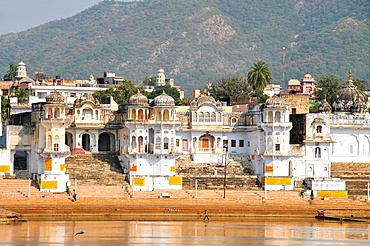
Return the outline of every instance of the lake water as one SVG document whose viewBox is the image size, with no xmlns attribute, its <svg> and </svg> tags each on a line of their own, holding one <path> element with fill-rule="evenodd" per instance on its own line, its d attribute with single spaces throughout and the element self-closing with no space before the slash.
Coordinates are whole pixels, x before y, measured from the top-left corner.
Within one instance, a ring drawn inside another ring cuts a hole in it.
<svg viewBox="0 0 370 246">
<path fill-rule="evenodd" d="M 287 221 L 289 220 L 271 220 L 263 221 L 262 219 L 230 222 L 212 221 L 208 223 L 201 221 L 35 221 L 13 224 L 0 224 L 0 245 L 120 245 L 247 245 L 333 245 L 337 246 L 344 245 L 370 245 L 369 223 L 357 223 L 321 222 L 314 219 Z M 83 230 L 84 234 L 74 236 L 75 232 Z"/>
</svg>

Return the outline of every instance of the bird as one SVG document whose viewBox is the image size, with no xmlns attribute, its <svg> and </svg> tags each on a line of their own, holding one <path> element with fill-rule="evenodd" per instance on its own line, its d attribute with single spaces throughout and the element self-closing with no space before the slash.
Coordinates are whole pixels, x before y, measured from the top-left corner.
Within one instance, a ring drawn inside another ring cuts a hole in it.
<svg viewBox="0 0 370 246">
<path fill-rule="evenodd" d="M 80 234 L 84 234 L 84 231 L 82 230 L 78 232 L 75 234 L 75 236 Z"/>
</svg>

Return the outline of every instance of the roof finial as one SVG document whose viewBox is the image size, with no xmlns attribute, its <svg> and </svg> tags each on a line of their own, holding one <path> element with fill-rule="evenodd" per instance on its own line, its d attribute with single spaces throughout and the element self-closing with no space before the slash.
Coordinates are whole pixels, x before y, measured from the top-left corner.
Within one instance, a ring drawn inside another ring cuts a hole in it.
<svg viewBox="0 0 370 246">
<path fill-rule="evenodd" d="M 352 84 L 352 74 L 351 70 L 349 70 L 348 81 L 349 84 Z"/>
</svg>

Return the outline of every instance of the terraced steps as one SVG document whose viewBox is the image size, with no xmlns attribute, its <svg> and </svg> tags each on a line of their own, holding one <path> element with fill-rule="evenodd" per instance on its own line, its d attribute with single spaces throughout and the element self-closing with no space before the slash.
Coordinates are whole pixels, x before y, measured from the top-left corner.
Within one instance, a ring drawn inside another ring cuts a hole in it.
<svg viewBox="0 0 370 246">
<path fill-rule="evenodd" d="M 85 153 L 87 154 L 80 155 L 80 154 L 71 156 L 66 159 L 66 173 L 70 175 L 70 180 L 73 185 L 73 180 L 77 179 L 80 184 L 98 185 L 107 186 L 128 186 L 126 179 L 126 174 L 124 174 L 119 162 L 118 158 L 113 154 L 97 154 Z"/>
<path fill-rule="evenodd" d="M 211 164 L 207 163 L 193 163 L 190 158 L 190 155 L 184 155 L 179 157 L 176 162 L 176 173 L 183 177 L 183 189 L 195 189 L 196 179 L 197 181 L 198 189 L 213 189 L 217 190 L 224 189 L 225 177 L 225 163 L 215 163 Z M 229 189 L 254 190 L 262 190 L 258 183 L 256 176 L 252 175 L 253 171 L 247 155 L 230 155 L 226 165 L 226 188 Z"/>
</svg>

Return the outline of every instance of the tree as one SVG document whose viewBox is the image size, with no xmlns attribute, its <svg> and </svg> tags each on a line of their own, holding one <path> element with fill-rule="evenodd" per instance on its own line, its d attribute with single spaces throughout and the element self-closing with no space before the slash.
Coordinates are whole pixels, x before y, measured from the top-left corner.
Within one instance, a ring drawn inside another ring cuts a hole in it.
<svg viewBox="0 0 370 246">
<path fill-rule="evenodd" d="M 2 119 L 3 123 L 7 118 L 8 114 L 9 103 L 9 100 L 7 99 L 3 96 L 1 96 L 1 111 Z"/>
<path fill-rule="evenodd" d="M 362 91 L 367 91 L 370 84 L 370 81 L 365 79 L 358 78 L 354 78 L 353 83 L 357 88 L 358 89 Z"/>
<path fill-rule="evenodd" d="M 100 103 L 104 103 L 107 97 L 112 96 L 116 103 L 121 104 L 128 104 L 129 100 L 129 98 L 137 92 L 137 88 L 133 83 L 133 82 L 127 79 L 126 78 L 119 86 L 115 88 L 113 87 L 109 87 L 105 90 L 103 90 L 97 91 L 93 93 L 93 97 L 99 100 Z"/>
<path fill-rule="evenodd" d="M 125 79 L 116 89 L 113 97 L 115 101 L 119 104 L 128 104 L 131 96 L 137 93 L 137 88 L 132 81 Z"/>
<path fill-rule="evenodd" d="M 143 85 L 150 86 L 155 86 L 156 84 L 157 76 L 152 76 L 150 77 L 146 76 L 142 83 Z"/>
<path fill-rule="evenodd" d="M 4 76 L 4 78 L 3 76 L 4 81 L 14 81 L 16 75 L 17 67 L 17 63 L 16 65 L 14 61 L 12 61 L 9 66 L 9 70 L 7 72 Z"/>
<path fill-rule="evenodd" d="M 180 98 L 180 94 L 178 90 L 168 85 L 161 87 L 159 87 L 150 93 L 148 97 L 149 99 L 153 99 L 158 96 L 164 93 L 162 92 L 165 91 L 165 93 L 173 98 L 176 106 L 180 106 L 184 105 L 184 103 Z"/>
<path fill-rule="evenodd" d="M 17 97 L 19 103 L 25 103 L 28 99 L 29 95 L 31 94 L 29 90 L 19 87 L 17 87 L 12 94 L 14 94 L 11 96 Z"/>
<path fill-rule="evenodd" d="M 236 99 L 240 97 L 249 97 L 249 94 L 251 90 L 248 84 L 247 80 L 244 76 L 236 75 L 228 75 L 222 77 L 215 82 L 210 85 L 209 93 L 212 96 L 217 100 L 227 99 L 234 98 Z"/>
<path fill-rule="evenodd" d="M 333 75 L 328 75 L 318 79 L 317 86 L 316 85 L 317 88 L 315 92 L 315 95 L 318 100 L 322 100 L 326 98 L 328 99 L 328 102 L 330 100 L 331 96 L 337 92 L 341 87 L 341 83 L 342 83 L 340 79 Z"/>
<path fill-rule="evenodd" d="M 253 64 L 253 66 L 249 69 L 252 69 L 248 72 L 247 79 L 248 77 L 248 82 L 252 87 L 255 92 L 259 91 L 263 91 L 267 85 L 271 82 L 272 78 L 272 74 L 270 70 L 269 71 L 269 67 L 265 62 L 261 61 L 257 61 L 259 62 Z"/>
</svg>

